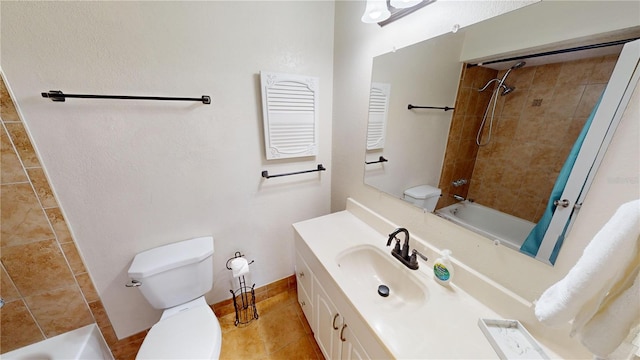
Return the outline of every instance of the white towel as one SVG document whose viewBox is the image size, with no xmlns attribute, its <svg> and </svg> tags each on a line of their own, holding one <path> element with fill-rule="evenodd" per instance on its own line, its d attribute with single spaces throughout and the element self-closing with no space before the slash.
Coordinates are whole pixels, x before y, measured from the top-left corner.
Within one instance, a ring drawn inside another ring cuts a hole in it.
<svg viewBox="0 0 640 360">
<path fill-rule="evenodd" d="M 592 319 L 587 322 L 579 334 L 583 345 L 593 354 L 603 358 L 614 352 L 627 337 L 632 329 L 634 329 L 640 322 L 640 276 L 638 276 L 636 267 L 635 276 L 635 280 L 632 286 L 607 303 Z"/>
<path fill-rule="evenodd" d="M 594 237 L 586 247 L 580 259 L 564 278 L 545 291 L 536 303 L 535 314 L 540 321 L 548 325 L 557 325 L 573 320 L 573 334 L 581 329 L 584 325 L 599 309 L 605 296 L 624 276 L 628 268 L 638 252 L 638 238 L 640 234 L 640 200 L 635 200 L 622 205 L 611 218 Z"/>
</svg>

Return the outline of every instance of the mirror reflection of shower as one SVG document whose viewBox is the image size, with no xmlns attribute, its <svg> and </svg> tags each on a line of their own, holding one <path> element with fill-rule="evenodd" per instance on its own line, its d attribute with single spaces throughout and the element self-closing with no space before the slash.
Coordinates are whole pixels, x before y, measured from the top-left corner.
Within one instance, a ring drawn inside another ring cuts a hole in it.
<svg viewBox="0 0 640 360">
<path fill-rule="evenodd" d="M 515 87 L 508 86 L 505 82 L 506 79 L 512 70 L 521 68 L 521 67 L 525 66 L 526 62 L 522 61 L 517 63 L 510 67 L 506 72 L 501 79 L 496 78 L 489 81 L 486 85 L 477 91 L 482 92 L 488 88 L 492 83 L 498 82 L 498 84 L 493 91 L 493 92 L 486 109 L 476 137 L 476 144 L 479 146 L 484 146 L 490 144 L 496 105 L 497 105 L 498 95 L 504 96 L 515 90 Z M 486 142 L 483 143 L 481 138 L 489 113 L 489 109 L 491 109 L 491 115 L 489 119 L 489 127 Z"/>
</svg>

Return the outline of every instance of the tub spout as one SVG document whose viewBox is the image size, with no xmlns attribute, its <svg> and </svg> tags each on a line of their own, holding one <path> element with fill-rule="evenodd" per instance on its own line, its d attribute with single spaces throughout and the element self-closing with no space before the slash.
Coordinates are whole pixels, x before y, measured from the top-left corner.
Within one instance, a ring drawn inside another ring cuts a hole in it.
<svg viewBox="0 0 640 360">
<path fill-rule="evenodd" d="M 456 194 L 455 195 L 454 193 L 453 198 L 459 201 L 465 201 L 465 198 Z"/>
</svg>

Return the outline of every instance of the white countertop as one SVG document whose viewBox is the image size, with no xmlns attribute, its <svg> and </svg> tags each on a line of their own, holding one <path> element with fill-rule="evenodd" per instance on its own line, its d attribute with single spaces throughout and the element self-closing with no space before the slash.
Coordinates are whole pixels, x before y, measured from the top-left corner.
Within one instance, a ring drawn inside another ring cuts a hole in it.
<svg viewBox="0 0 640 360">
<path fill-rule="evenodd" d="M 478 359 L 499 358 L 478 325 L 479 318 L 502 319 L 499 315 L 455 285 L 455 276 L 451 286 L 447 287 L 441 285 L 434 280 L 432 268 L 435 259 L 431 255 L 427 263 L 419 259 L 420 268 L 414 271 L 407 268 L 390 254 L 391 247 L 386 247 L 388 237 L 380 233 L 348 211 L 344 211 L 293 224 L 295 229 L 363 318 L 391 355 L 399 359 L 451 358 L 460 359 Z M 390 308 L 383 303 L 387 298 L 363 292 L 351 286 L 340 268 L 336 259 L 340 253 L 352 247 L 364 244 L 372 245 L 385 252 L 400 267 L 406 276 L 412 276 L 425 291 L 427 299 L 422 304 L 410 307 L 399 305 Z"/>
</svg>

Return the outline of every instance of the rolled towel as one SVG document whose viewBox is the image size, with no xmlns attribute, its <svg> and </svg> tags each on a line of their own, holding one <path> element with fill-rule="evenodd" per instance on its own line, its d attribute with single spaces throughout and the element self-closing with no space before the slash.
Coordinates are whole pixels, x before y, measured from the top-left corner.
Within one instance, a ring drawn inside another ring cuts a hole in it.
<svg viewBox="0 0 640 360">
<path fill-rule="evenodd" d="M 579 333 L 582 344 L 595 355 L 605 358 L 616 350 L 622 343 L 629 334 L 631 330 L 637 326 L 640 322 L 640 276 L 637 275 L 633 285 L 617 297 L 613 299 L 590 320 L 585 325 Z"/>
<path fill-rule="evenodd" d="M 585 248 L 582 256 L 575 265 L 562 280 L 553 285 L 543 293 L 536 303 L 535 314 L 540 321 L 548 325 L 557 325 L 573 320 L 574 330 L 578 330 L 596 313 L 608 291 L 624 276 L 625 270 L 638 252 L 638 238 L 640 234 L 640 200 L 635 200 L 622 205 Z"/>
</svg>

